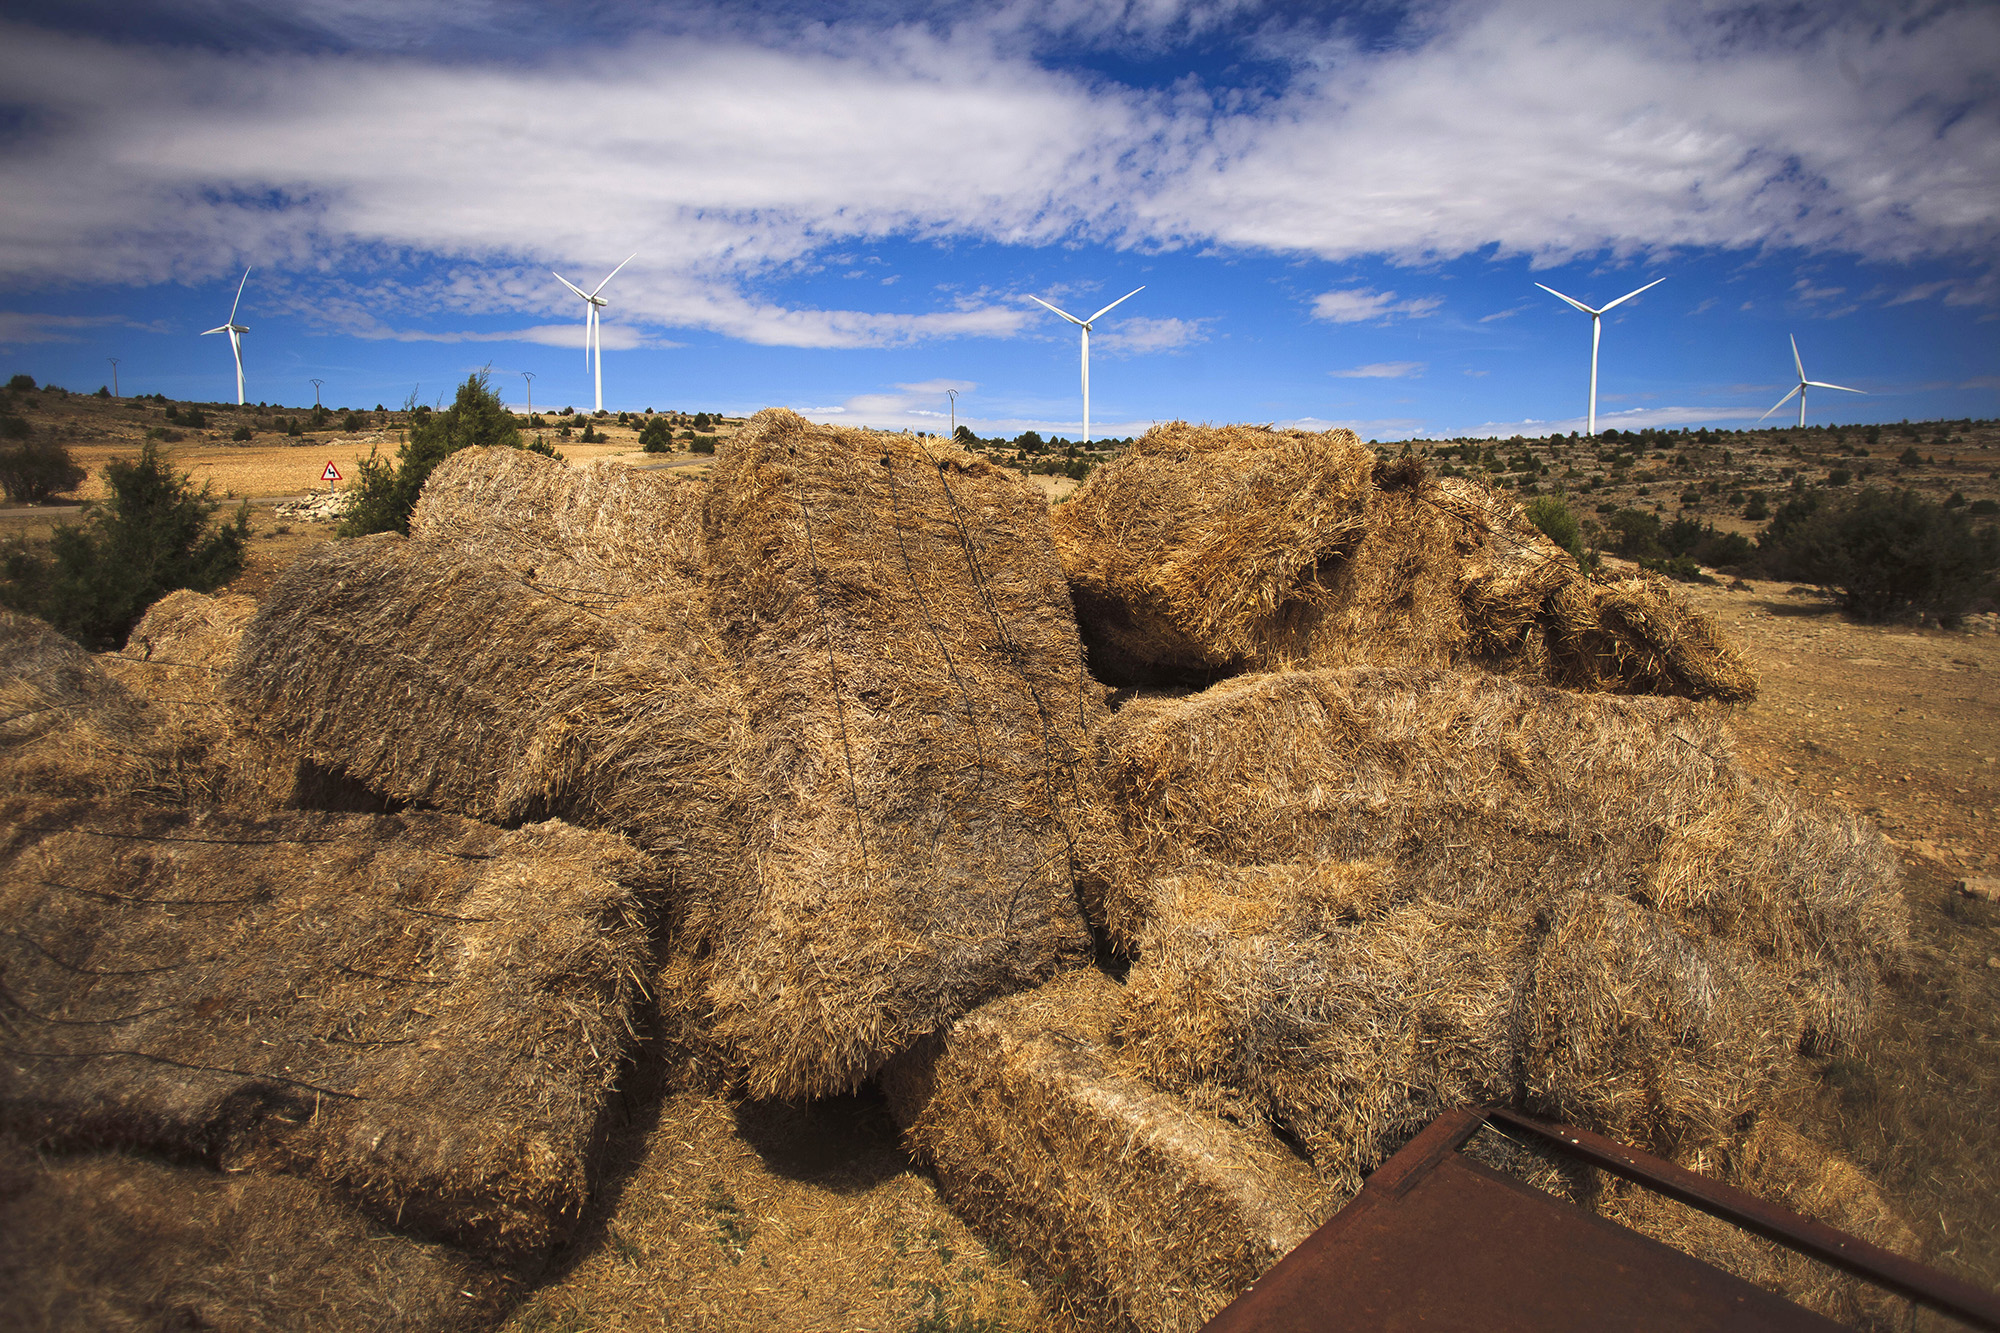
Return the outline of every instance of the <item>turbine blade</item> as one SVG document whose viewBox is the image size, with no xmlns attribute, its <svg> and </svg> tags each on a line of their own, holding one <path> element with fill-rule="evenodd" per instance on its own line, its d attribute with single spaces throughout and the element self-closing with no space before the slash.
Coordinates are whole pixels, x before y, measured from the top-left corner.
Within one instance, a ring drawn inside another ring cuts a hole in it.
<svg viewBox="0 0 2000 1333">
<path fill-rule="evenodd" d="M 207 336 L 212 334 L 230 331 L 233 326 L 228 324 L 202 332 L 204 333 L 200 336 Z"/>
<path fill-rule="evenodd" d="M 1795 366 L 1801 383 L 1808 382 L 1803 370 L 1802 361 L 1796 345 L 1796 337 L 1789 335 L 1791 346 L 1794 356 Z"/>
<path fill-rule="evenodd" d="M 628 255 L 627 259 L 623 261 L 594 288 L 590 294 L 594 298 L 613 277 L 636 256 L 636 251 L 632 255 Z"/>
<path fill-rule="evenodd" d="M 590 294 L 586 293 L 579 287 L 559 274 L 552 271 L 552 275 L 556 277 L 565 286 L 574 293 L 587 301 L 590 299 Z"/>
<path fill-rule="evenodd" d="M 1640 294 L 1664 281 L 1664 277 L 1651 282 L 1640 288 L 1626 294 L 1609 303 L 1597 313 L 1601 314 L 1608 311 L 1615 306 Z"/>
<path fill-rule="evenodd" d="M 1082 327 L 1085 322 L 1041 299 L 1031 295 L 1030 298 L 1065 319 Z"/>
<path fill-rule="evenodd" d="M 1543 284 L 1536 281 L 1535 285 L 1564 301 L 1580 311 L 1595 316 L 1601 313 L 1578 301 Z"/>
<path fill-rule="evenodd" d="M 251 268 L 246 266 L 246 271 L 239 283 L 239 288 L 232 306 L 229 322 L 234 324 L 244 285 L 247 284 L 247 278 Z"/>
<path fill-rule="evenodd" d="M 1101 309 L 1085 321 L 1080 321 L 1085 324 L 1090 324 L 1116 306 L 1144 289 L 1143 285 Z"/>
<path fill-rule="evenodd" d="M 1865 391 L 1823 382 L 1811 381 L 1804 381 L 1804 384 L 1811 386 L 1865 394 Z"/>
<path fill-rule="evenodd" d="M 1802 394 L 1802 385 L 1791 390 L 1758 419 L 1759 423 L 1774 413 L 1796 394 Z"/>
</svg>

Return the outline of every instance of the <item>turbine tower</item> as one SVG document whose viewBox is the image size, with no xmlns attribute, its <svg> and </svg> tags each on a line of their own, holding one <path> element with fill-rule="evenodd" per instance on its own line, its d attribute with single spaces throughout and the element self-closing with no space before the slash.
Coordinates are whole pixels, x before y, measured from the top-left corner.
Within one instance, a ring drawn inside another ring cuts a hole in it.
<svg viewBox="0 0 2000 1333">
<path fill-rule="evenodd" d="M 244 405 L 244 385 L 241 349 L 241 335 L 248 331 L 247 326 L 238 325 L 235 321 L 243 289 L 251 270 L 247 266 L 228 320 L 226 324 L 206 331 L 200 336 L 228 332 L 235 363 L 238 406 Z"/>
<path fill-rule="evenodd" d="M 1083 412 L 1082 421 L 1083 446 L 1087 447 L 1090 439 L 1089 390 L 1089 342 L 1091 328 L 1095 321 L 1116 306 L 1144 289 L 1143 285 L 1101 309 L 1087 319 L 1080 319 L 1031 294 L 1031 299 L 1079 327 L 1081 331 L 1081 372 Z"/>
<path fill-rule="evenodd" d="M 598 310 L 608 303 L 598 295 L 612 278 L 637 255 L 635 251 L 593 289 L 587 293 L 558 273 L 553 275 L 586 303 L 585 350 L 586 366 L 594 368 L 595 400 L 594 411 L 602 411 L 601 334 Z"/>
<path fill-rule="evenodd" d="M 1809 386 L 1858 393 L 1866 393 L 1860 390 L 1823 382 L 1811 381 L 1806 377 L 1794 335 L 1791 342 L 1799 383 L 1760 418 L 1760 422 L 1782 407 L 1795 393 L 1799 397 L 1798 427 L 1802 428 L 1805 424 L 1806 400 L 1806 390 Z"/>
<path fill-rule="evenodd" d="M 1587 432 L 1588 437 L 1595 437 L 1595 414 L 1598 374 L 1598 356 L 1601 333 L 1601 316 L 1614 307 L 1664 281 L 1662 277 L 1597 309 L 1594 309 L 1543 284 L 1534 283 L 1539 287 L 1592 317 L 1592 340 Z"/>
</svg>

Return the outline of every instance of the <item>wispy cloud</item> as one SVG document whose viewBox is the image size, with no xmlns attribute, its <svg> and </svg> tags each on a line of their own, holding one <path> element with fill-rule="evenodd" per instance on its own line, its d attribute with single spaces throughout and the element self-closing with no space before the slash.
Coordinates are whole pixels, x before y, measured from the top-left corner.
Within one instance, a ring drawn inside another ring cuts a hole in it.
<svg viewBox="0 0 2000 1333">
<path fill-rule="evenodd" d="M 1312 312 L 1314 318 L 1337 323 L 1352 323 L 1384 321 L 1397 317 L 1418 318 L 1430 315 L 1443 304 L 1441 297 L 1424 297 L 1400 299 L 1395 291 L 1376 291 L 1365 288 L 1330 290 L 1314 298 Z"/>
<path fill-rule="evenodd" d="M 1117 354 L 1131 355 L 1173 351 L 1204 341 L 1201 320 L 1195 319 L 1133 317 L 1110 324 L 1093 337 L 1093 346 Z"/>
<path fill-rule="evenodd" d="M 1398 379 L 1415 377 L 1421 374 L 1427 363 L 1415 361 L 1394 361 L 1368 364 L 1347 369 L 1333 370 L 1328 372 L 1332 377 L 1354 379 Z"/>
<path fill-rule="evenodd" d="M 122 327 L 145 332 L 164 333 L 170 330 L 156 323 L 146 323 L 115 315 L 76 316 L 17 311 L 0 311 L 0 345 L 81 342 L 86 331 L 111 327 Z"/>
</svg>

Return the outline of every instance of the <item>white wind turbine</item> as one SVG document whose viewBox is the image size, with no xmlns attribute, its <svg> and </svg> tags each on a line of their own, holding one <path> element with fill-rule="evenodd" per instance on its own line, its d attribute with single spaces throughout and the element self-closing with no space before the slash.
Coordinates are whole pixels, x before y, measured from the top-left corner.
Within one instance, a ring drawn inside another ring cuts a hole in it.
<svg viewBox="0 0 2000 1333">
<path fill-rule="evenodd" d="M 595 402 L 593 411 L 602 411 L 601 330 L 598 310 L 608 303 L 598 295 L 612 278 L 637 255 L 635 251 L 592 290 L 587 293 L 558 273 L 553 275 L 586 303 L 585 352 L 586 367 L 594 367 Z"/>
<path fill-rule="evenodd" d="M 241 335 L 248 331 L 247 326 L 238 325 L 235 321 L 243 289 L 251 269 L 247 267 L 245 273 L 239 283 L 239 290 L 233 303 L 229 321 L 222 326 L 205 331 L 202 336 L 227 332 L 231 343 L 235 365 L 238 405 L 242 406 L 245 400 L 242 356 L 241 351 Z"/>
<path fill-rule="evenodd" d="M 1534 284 L 1579 310 L 1592 316 L 1592 339 L 1590 385 L 1588 411 L 1587 436 L 1595 437 L 1595 414 L 1598 374 L 1598 356 L 1601 333 L 1601 316 L 1614 307 L 1664 281 L 1664 277 L 1612 301 L 1602 308 L 1594 309 L 1543 284 Z"/>
<path fill-rule="evenodd" d="M 1806 378 L 1794 335 L 1790 339 L 1795 363 L 1800 382 L 1760 418 L 1759 423 L 1776 411 L 1796 393 L 1799 398 L 1799 411 L 1798 424 L 1802 429 L 1805 424 L 1806 390 L 1809 386 L 1858 393 L 1866 393 L 1860 390 L 1823 382 L 1811 381 Z"/>
<path fill-rule="evenodd" d="M 1082 421 L 1082 442 L 1087 447 L 1090 439 L 1089 392 L 1089 341 L 1091 328 L 1095 321 L 1124 300 L 1144 289 L 1143 285 L 1101 309 L 1087 319 L 1080 319 L 1031 294 L 1031 299 L 1079 327 L 1081 331 L 1081 373 L 1083 410 Z"/>
</svg>

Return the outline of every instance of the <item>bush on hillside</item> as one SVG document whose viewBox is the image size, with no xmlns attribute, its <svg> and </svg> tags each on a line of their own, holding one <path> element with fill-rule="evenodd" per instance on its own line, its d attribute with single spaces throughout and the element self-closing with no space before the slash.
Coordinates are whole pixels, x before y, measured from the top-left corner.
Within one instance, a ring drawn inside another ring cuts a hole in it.
<svg viewBox="0 0 2000 1333">
<path fill-rule="evenodd" d="M 648 453 L 664 453 L 672 451 L 672 428 L 664 418 L 656 418 L 647 423 L 640 433 L 639 439 L 644 451 Z"/>
<path fill-rule="evenodd" d="M 177 471 L 155 444 L 147 442 L 137 460 L 113 459 L 103 468 L 109 499 L 89 506 L 84 526 L 59 525 L 45 550 L 16 537 L 0 557 L 0 604 L 40 617 L 86 647 L 100 651 L 118 648 L 147 607 L 165 593 L 182 587 L 208 593 L 239 573 L 249 532 L 247 501 L 238 506 L 232 523 L 212 522 L 219 507 L 205 484 L 197 491 L 187 473 Z"/>
<path fill-rule="evenodd" d="M 1581 525 L 1578 517 L 1563 498 L 1552 495 L 1535 497 L 1526 507 L 1525 514 L 1529 521 L 1545 536 L 1571 554 L 1582 567 L 1588 568 L 1591 564 L 1585 547 Z"/>
<path fill-rule="evenodd" d="M 1811 491 L 1783 505 L 1759 543 L 1759 560 L 1773 577 L 1811 583 L 1835 590 L 1846 610 L 1860 619 L 1878 621 L 1915 611 L 1952 624 L 1991 587 L 1994 571 L 2000 568 L 2000 537 L 1991 526 L 1975 527 L 1967 513 L 1938 504 L 1910 490 L 1884 491 L 1871 486 L 1833 500 Z"/>
<path fill-rule="evenodd" d="M 425 481 L 441 460 L 460 449 L 478 446 L 525 447 L 513 417 L 490 386 L 486 371 L 473 373 L 459 389 L 452 407 L 436 414 L 410 403 L 411 425 L 393 463 L 372 452 L 359 466 L 357 491 L 339 531 L 342 536 L 357 536 L 380 531 L 408 532 L 409 518 Z"/>
<path fill-rule="evenodd" d="M 0 449 L 0 489 L 11 502 L 32 504 L 40 503 L 80 485 L 87 476 L 86 470 L 77 464 L 67 448 L 52 439 L 36 440 L 28 439 L 12 447 Z"/>
</svg>

